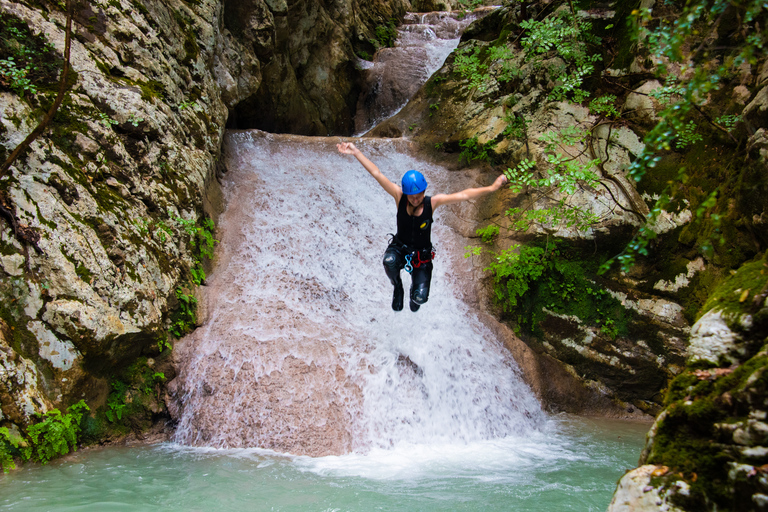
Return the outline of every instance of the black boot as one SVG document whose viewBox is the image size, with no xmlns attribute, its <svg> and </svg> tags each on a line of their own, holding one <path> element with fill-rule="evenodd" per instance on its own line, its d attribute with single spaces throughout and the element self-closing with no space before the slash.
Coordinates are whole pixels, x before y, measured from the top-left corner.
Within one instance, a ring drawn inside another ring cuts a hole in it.
<svg viewBox="0 0 768 512">
<path fill-rule="evenodd" d="M 402 283 L 399 279 L 396 285 L 395 283 L 392 304 L 392 309 L 395 311 L 401 311 L 403 308 L 404 291 Z"/>
<path fill-rule="evenodd" d="M 413 299 L 411 299 L 410 302 L 410 310 L 413 312 L 419 311 L 420 305 L 413 301 Z"/>
</svg>

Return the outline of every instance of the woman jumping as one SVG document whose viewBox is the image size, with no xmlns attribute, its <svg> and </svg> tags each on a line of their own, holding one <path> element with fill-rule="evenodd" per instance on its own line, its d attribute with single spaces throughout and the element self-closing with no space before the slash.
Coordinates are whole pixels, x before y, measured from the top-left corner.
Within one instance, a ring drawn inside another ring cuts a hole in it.
<svg viewBox="0 0 768 512">
<path fill-rule="evenodd" d="M 394 287 L 392 309 L 400 312 L 403 308 L 404 291 L 400 271 L 404 268 L 413 275 L 410 293 L 410 309 L 415 313 L 428 299 L 431 279 L 433 250 L 431 240 L 432 215 L 438 206 L 476 199 L 500 189 L 506 181 L 506 176 L 500 175 L 491 186 L 466 189 L 457 193 L 426 196 L 427 182 L 423 175 L 415 170 L 409 170 L 404 175 L 400 186 L 387 179 L 375 165 L 352 143 L 341 143 L 336 146 L 340 153 L 353 155 L 377 181 L 385 191 L 394 198 L 397 206 L 397 232 L 385 252 L 383 262 L 386 273 Z"/>
</svg>

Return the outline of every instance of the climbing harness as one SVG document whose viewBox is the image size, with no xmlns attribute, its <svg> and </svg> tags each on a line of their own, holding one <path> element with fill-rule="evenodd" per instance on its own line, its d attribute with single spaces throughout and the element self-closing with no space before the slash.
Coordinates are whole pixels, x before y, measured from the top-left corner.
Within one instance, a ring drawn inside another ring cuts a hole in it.
<svg viewBox="0 0 768 512">
<path fill-rule="evenodd" d="M 435 257 L 435 251 L 436 247 L 433 245 L 430 249 L 414 250 L 405 255 L 405 266 L 403 267 L 409 274 L 413 272 L 413 270 L 421 267 L 421 266 L 431 262 Z M 410 248 L 399 240 L 396 235 L 388 232 L 389 240 L 389 244 L 396 244 L 401 249 L 405 251 L 409 250 Z"/>
<path fill-rule="evenodd" d="M 430 251 L 425 250 L 419 251 L 415 251 L 412 253 L 405 256 L 406 263 L 404 268 L 408 273 L 412 273 L 415 268 L 419 268 L 423 265 L 429 263 L 433 260 L 435 256 L 434 248 Z M 422 260 L 422 253 L 429 254 Z M 414 254 L 416 260 L 414 262 Z"/>
</svg>

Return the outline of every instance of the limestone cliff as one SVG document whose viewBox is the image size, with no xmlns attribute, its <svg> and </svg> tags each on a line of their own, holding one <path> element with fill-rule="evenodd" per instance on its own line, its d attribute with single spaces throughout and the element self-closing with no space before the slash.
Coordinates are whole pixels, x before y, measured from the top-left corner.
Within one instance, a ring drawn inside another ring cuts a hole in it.
<svg viewBox="0 0 768 512">
<path fill-rule="evenodd" d="M 363 2 L 354 0 L 142 1 L 73 1 L 73 33 L 67 96 L 49 127 L 0 179 L 3 216 L 0 225 L 0 377 L 1 425 L 26 426 L 33 414 L 67 406 L 83 397 L 93 408 L 104 404 L 109 393 L 121 389 L 117 402 L 110 402 L 113 413 L 131 400 L 131 391 L 114 382 L 139 356 L 149 365 L 169 345 L 168 332 L 178 335 L 195 323 L 194 283 L 201 283 L 213 241 L 209 219 L 217 215 L 221 140 L 228 119 L 272 129 L 317 134 L 349 132 L 358 89 L 355 47 L 376 38 L 376 27 L 401 18 L 409 4 L 404 0 Z M 0 160 L 4 160 L 36 125 L 54 100 L 63 53 L 66 14 L 60 2 L 1 2 L 2 64 L 0 71 Z M 156 413 L 163 403 L 154 398 L 150 408 Z M 173 377 L 157 370 L 153 379 Z"/>
</svg>

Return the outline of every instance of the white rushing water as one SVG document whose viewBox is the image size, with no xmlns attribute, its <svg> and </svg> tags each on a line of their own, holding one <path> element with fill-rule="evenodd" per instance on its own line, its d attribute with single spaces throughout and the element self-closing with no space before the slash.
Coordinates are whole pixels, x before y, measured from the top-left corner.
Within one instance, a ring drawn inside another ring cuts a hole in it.
<svg viewBox="0 0 768 512">
<path fill-rule="evenodd" d="M 538 428 L 545 418 L 532 394 L 519 377 L 515 362 L 460 297 L 463 287 L 470 286 L 461 239 L 441 223 L 438 209 L 433 236 L 438 252 L 429 302 L 416 313 L 391 311 L 391 286 L 383 271 L 382 260 L 388 233 L 395 232 L 395 203 L 353 157 L 336 153 L 336 139 L 281 136 L 246 130 L 227 134 L 226 210 L 220 220 L 221 232 L 220 262 L 207 287 L 211 320 L 187 339 L 178 352 L 183 359 L 178 393 L 184 406 L 176 434 L 179 443 L 215 447 L 262 447 L 293 453 L 324 455 L 415 445 L 462 444 L 522 435 Z M 407 169 L 418 168 L 428 176 L 432 193 L 448 189 L 448 172 L 411 156 L 405 141 L 367 140 L 358 145 L 394 181 Z"/>
<path fill-rule="evenodd" d="M 399 112 L 431 75 L 441 68 L 445 60 L 458 45 L 463 32 L 472 22 L 494 10 L 497 7 L 485 7 L 469 13 L 453 12 L 407 13 L 403 23 L 397 30 L 397 37 L 394 47 L 377 50 L 372 63 L 361 61 L 360 65 L 365 69 L 364 90 L 358 102 L 355 120 L 355 132 L 360 136 L 377 124 Z"/>
</svg>

